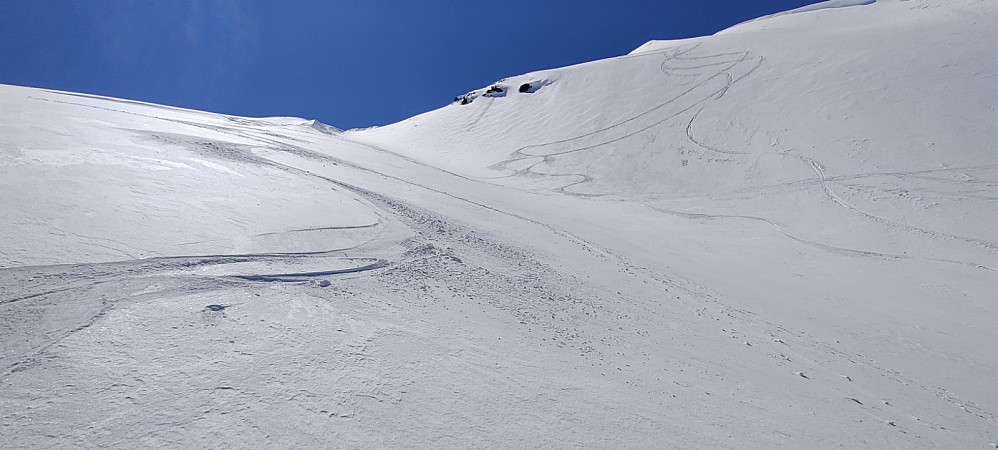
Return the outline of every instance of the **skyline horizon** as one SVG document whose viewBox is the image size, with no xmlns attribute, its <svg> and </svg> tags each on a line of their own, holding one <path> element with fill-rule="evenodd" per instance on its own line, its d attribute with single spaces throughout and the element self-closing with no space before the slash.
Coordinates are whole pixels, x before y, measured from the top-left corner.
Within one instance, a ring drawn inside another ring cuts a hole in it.
<svg viewBox="0 0 998 450">
<path fill-rule="evenodd" d="M 501 78 L 625 55 L 647 41 L 707 36 L 747 20 L 820 2 L 809 0 L 772 0 L 746 5 L 730 0 L 717 0 L 703 4 L 639 1 L 624 8 L 610 4 L 574 5 L 559 1 L 538 5 L 519 0 L 499 10 L 483 2 L 454 6 L 437 2 L 416 6 L 391 1 L 353 5 L 329 5 L 306 1 L 283 7 L 255 1 L 229 2 L 219 1 L 145 5 L 138 2 L 81 2 L 65 5 L 46 1 L 0 5 L 0 58 L 10 63 L 0 67 L 0 83 L 104 96 L 237 116 L 258 117 L 284 116 L 312 119 L 343 129 L 388 125 L 448 105 L 453 97 L 487 86 Z"/>
</svg>

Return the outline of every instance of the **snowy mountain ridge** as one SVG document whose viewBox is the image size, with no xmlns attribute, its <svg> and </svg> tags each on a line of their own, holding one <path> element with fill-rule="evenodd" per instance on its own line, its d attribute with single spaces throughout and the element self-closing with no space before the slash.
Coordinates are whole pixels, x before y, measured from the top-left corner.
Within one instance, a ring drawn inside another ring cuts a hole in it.
<svg viewBox="0 0 998 450">
<path fill-rule="evenodd" d="M 750 20 L 721 31 L 717 34 L 736 32 L 747 24 L 760 22 L 778 17 L 791 15 L 832 9 L 871 5 L 879 0 L 828 0 L 814 4 L 805 6 L 791 10 L 777 13 Z"/>
<path fill-rule="evenodd" d="M 810 12 L 820 11 L 830 9 L 870 5 L 877 2 L 877 0 L 829 0 L 806 6 L 753 19 L 735 25 L 720 31 L 714 35 L 734 33 L 750 27 L 745 25 L 754 24 L 778 17 Z M 687 43 L 693 43 L 704 38 L 702 37 L 695 38 L 674 40 L 650 40 L 628 54 L 632 55 L 640 53 L 663 50 Z"/>
<path fill-rule="evenodd" d="M 976 0 L 831 1 L 741 24 L 716 35 L 678 41 L 651 41 L 628 55 L 505 78 L 433 111 L 387 126 L 347 131 L 298 117 L 245 118 L 74 93 L 0 85 L 0 418 L 1 447 L 403 447 L 875 447 L 984 448 L 995 443 L 998 296 L 998 90 L 998 3 Z"/>
</svg>

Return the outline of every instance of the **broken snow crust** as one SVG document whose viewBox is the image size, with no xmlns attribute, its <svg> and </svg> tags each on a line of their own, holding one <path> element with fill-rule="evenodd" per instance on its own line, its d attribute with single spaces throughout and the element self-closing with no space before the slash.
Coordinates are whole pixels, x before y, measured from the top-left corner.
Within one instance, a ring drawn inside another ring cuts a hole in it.
<svg viewBox="0 0 998 450">
<path fill-rule="evenodd" d="M 741 25 L 733 32 L 645 48 L 641 53 L 503 79 L 464 96 L 470 99 L 386 127 L 342 131 L 305 119 L 235 117 L 79 94 L 0 85 L 0 447 L 396 447 L 981 448 L 995 443 L 998 267 L 998 96 L 995 89 L 998 7 L 987 1 L 878 1 L 869 5 L 782 15 Z"/>
</svg>

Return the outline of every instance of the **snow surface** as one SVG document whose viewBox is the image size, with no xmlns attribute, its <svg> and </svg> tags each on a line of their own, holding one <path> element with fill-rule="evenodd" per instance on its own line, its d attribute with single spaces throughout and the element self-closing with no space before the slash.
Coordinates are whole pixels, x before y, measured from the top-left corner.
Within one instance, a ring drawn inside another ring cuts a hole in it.
<svg viewBox="0 0 998 450">
<path fill-rule="evenodd" d="M 731 33 L 742 29 L 747 28 L 746 24 L 757 24 L 760 22 L 783 16 L 797 14 L 819 11 L 830 9 L 870 5 L 878 0 L 829 0 L 821 2 L 787 11 L 777 13 L 750 20 L 721 31 L 720 33 Z"/>
<path fill-rule="evenodd" d="M 998 441 L 998 347 L 998 68 L 998 4 L 992 1 L 882 0 L 872 2 L 827 2 L 824 8 L 752 21 L 710 37 L 649 44 L 629 55 L 499 80 L 505 96 L 485 95 L 492 85 L 468 94 L 472 98 L 389 126 L 345 131 L 304 119 L 235 117 L 80 94 L 0 85 L 0 447 L 474 447 L 984 448 Z"/>
</svg>

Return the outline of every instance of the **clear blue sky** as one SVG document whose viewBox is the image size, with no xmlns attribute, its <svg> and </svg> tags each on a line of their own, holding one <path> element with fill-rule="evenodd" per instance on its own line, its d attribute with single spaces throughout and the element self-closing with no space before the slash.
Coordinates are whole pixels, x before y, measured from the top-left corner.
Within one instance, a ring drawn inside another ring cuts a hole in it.
<svg viewBox="0 0 998 450">
<path fill-rule="evenodd" d="M 0 0 L 0 83 L 92 93 L 238 115 L 255 116 L 285 115 L 312 118 L 343 128 L 386 124 L 448 104 L 454 97 L 504 77 L 624 54 L 650 39 L 669 39 L 706 35 L 750 18 L 810 4 L 816 0 L 710 0 L 588 1 L 550 0 L 486 2 L 470 0 L 329 0 L 325 1 L 123 0 Z"/>
</svg>

